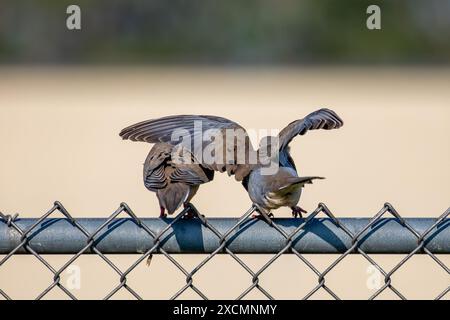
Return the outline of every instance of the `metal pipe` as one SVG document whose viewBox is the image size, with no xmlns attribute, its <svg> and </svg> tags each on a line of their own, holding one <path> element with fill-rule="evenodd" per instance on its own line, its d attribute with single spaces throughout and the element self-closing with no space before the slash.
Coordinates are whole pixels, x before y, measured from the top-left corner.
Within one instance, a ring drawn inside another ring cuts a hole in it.
<svg viewBox="0 0 450 320">
<path fill-rule="evenodd" d="M 67 219 L 60 219 L 45 219 L 28 234 L 28 245 L 39 254 L 76 254 L 87 245 L 87 237 Z M 96 248 L 106 254 L 129 254 L 144 253 L 155 244 L 153 237 L 149 234 L 132 219 L 123 218 L 114 220 L 94 236 Z M 328 218 L 314 218 L 292 238 L 294 248 L 301 253 L 328 254 L 343 253 L 352 246 L 352 238 Z M 383 218 L 363 233 L 359 238 L 359 246 L 365 253 L 400 254 L 409 253 L 418 247 L 418 238 L 394 218 Z M 220 239 L 198 219 L 183 220 L 177 222 L 160 237 L 161 247 L 169 253 L 211 253 L 220 246 Z M 267 223 L 258 219 L 252 219 L 245 222 L 227 237 L 227 247 L 234 253 L 276 253 L 286 246 L 286 238 Z M 424 246 L 433 253 L 450 253 L 450 219 L 445 219 L 425 236 Z M 21 243 L 21 235 L 4 221 L 0 219 L 0 254 L 8 254 Z M 354 235 L 369 224 L 370 218 L 340 218 L 339 222 Z M 435 224 L 436 219 L 420 218 L 408 218 L 404 220 L 420 235 Z M 211 218 L 207 221 L 223 235 L 236 224 L 237 218 Z M 106 220 L 102 218 L 80 218 L 75 220 L 92 235 Z M 169 224 L 171 219 L 162 219 L 151 218 L 140 220 L 151 230 L 157 234 Z M 275 223 L 283 229 L 287 234 L 291 234 L 305 219 L 274 219 Z M 14 222 L 24 231 L 35 223 L 38 219 L 18 219 Z M 23 247 L 16 253 L 27 253 Z M 91 249 L 85 253 L 92 253 Z"/>
</svg>

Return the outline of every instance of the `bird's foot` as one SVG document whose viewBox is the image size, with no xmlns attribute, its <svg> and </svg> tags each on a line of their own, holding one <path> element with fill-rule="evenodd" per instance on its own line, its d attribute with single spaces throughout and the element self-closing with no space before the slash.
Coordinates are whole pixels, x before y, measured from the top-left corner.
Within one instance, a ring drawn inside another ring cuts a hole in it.
<svg viewBox="0 0 450 320">
<path fill-rule="evenodd" d="M 167 217 L 167 214 L 165 213 L 165 209 L 164 207 L 160 207 L 160 214 L 159 218 L 160 218 L 162 219 Z"/>
<path fill-rule="evenodd" d="M 251 217 L 255 219 L 259 219 L 264 218 L 264 215 L 260 213 L 253 213 Z M 267 217 L 271 218 L 275 218 L 274 217 L 273 213 L 269 213 L 268 215 L 267 213 Z"/>
<path fill-rule="evenodd" d="M 201 214 L 199 212 L 193 204 L 189 203 L 186 203 L 183 205 L 186 211 L 187 208 L 187 210 L 183 217 L 181 218 L 186 219 L 192 219 L 197 217 Z"/>
<path fill-rule="evenodd" d="M 302 212 L 303 213 L 307 213 L 307 211 L 298 206 L 296 206 L 291 208 L 292 210 L 292 214 L 294 218 L 300 217 L 298 218 L 303 218 Z"/>
</svg>

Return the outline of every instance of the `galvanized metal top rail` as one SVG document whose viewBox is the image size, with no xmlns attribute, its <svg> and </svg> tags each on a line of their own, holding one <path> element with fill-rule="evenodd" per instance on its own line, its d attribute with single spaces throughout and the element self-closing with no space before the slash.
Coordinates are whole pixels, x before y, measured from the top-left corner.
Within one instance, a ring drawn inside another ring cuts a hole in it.
<svg viewBox="0 0 450 320">
<path fill-rule="evenodd" d="M 300 253 L 327 254 L 344 253 L 353 246 L 352 237 L 345 233 L 342 226 L 346 228 L 353 234 L 357 234 L 369 224 L 370 218 L 339 218 L 340 227 L 330 218 L 314 218 L 292 237 L 292 247 Z M 139 220 L 156 234 L 168 228 L 161 239 L 160 247 L 168 253 L 181 254 L 195 254 L 211 253 L 221 246 L 221 240 L 199 219 L 182 219 L 175 224 L 171 223 L 174 219 L 161 219 L 152 218 Z M 43 219 L 38 223 L 38 219 L 20 219 L 15 222 L 20 229 L 26 230 L 35 225 L 28 239 L 28 246 L 40 254 L 76 254 L 87 245 L 87 237 L 66 218 Z M 95 248 L 106 254 L 143 254 L 156 244 L 156 240 L 131 218 L 118 218 L 109 222 L 95 237 Z M 359 248 L 367 253 L 394 254 L 409 253 L 417 247 L 419 239 L 395 218 L 383 218 L 375 225 L 369 228 L 360 235 Z M 278 253 L 286 244 L 286 238 L 262 219 L 248 219 L 227 236 L 227 247 L 235 253 L 264 253 Z M 450 223 L 450 219 L 446 219 L 440 228 L 434 226 L 424 238 L 424 248 L 435 254 L 450 253 L 450 228 L 444 227 Z M 0 222 L 0 254 L 7 254 L 22 243 L 22 235 L 13 229 L 9 228 L 5 222 Z M 239 219 L 229 218 L 208 218 L 208 223 L 223 235 L 237 223 Z M 287 234 L 291 234 L 300 226 L 305 223 L 305 219 L 283 218 L 272 220 Z M 409 218 L 403 220 L 421 235 L 434 224 L 436 219 L 420 218 Z M 107 222 L 107 218 L 78 218 L 77 221 L 90 235 Z M 16 253 L 28 253 L 23 245 Z M 84 253 L 95 253 L 91 248 Z M 422 249 L 419 253 L 425 253 Z"/>
<path fill-rule="evenodd" d="M 308 299 L 319 290 L 324 290 L 334 299 L 340 298 L 326 283 L 326 275 L 350 254 L 360 254 L 385 277 L 384 283 L 369 299 L 377 298 L 384 290 L 389 290 L 402 299 L 407 299 L 392 283 L 392 276 L 416 254 L 426 254 L 449 275 L 449 284 L 435 299 L 443 299 L 450 291 L 450 269 L 437 255 L 450 253 L 450 208 L 437 218 L 402 218 L 391 204 L 387 203 L 371 218 L 336 218 L 326 205 L 321 204 L 305 219 L 271 219 L 265 215 L 262 219 L 251 218 L 252 213 L 257 209 L 253 206 L 238 219 L 230 218 L 207 218 L 200 214 L 192 219 L 186 219 L 188 210 L 184 210 L 172 219 L 141 219 L 124 203 L 106 219 L 101 218 L 89 219 L 72 217 L 60 202 L 55 202 L 52 208 L 39 219 L 19 219 L 17 215 L 5 215 L 0 212 L 0 256 L 0 268 L 16 254 L 28 253 L 34 256 L 53 274 L 53 282 L 35 299 L 41 299 L 57 286 L 71 299 L 76 299 L 75 295 L 61 283 L 61 274 L 83 254 L 96 254 L 117 273 L 120 282 L 104 299 L 109 299 L 122 289 L 127 290 L 137 299 L 141 299 L 140 295 L 127 284 L 127 277 L 140 263 L 156 254 L 163 254 L 186 278 L 186 284 L 170 298 L 175 299 L 190 288 L 203 299 L 208 298 L 194 283 L 194 277 L 216 254 L 229 254 L 249 275 L 252 284 L 236 298 L 243 299 L 253 290 L 258 290 L 269 299 L 274 298 L 259 282 L 259 276 L 284 254 L 294 254 L 317 276 L 318 284 L 308 292 L 304 299 Z M 179 253 L 202 253 L 208 255 L 192 270 L 185 269 L 172 255 Z M 321 272 L 305 257 L 304 253 L 322 253 L 337 254 L 337 258 Z M 240 258 L 239 253 L 272 254 L 271 258 L 258 270 L 254 270 Z M 391 254 L 406 254 L 391 270 L 385 270 L 370 253 Z M 137 260 L 125 270 L 121 270 L 106 254 L 139 254 Z M 55 268 L 44 258 L 42 254 L 70 254 L 68 261 L 61 267 Z M 0 295 L 7 299 L 12 298 L 0 287 Z M 58 211 L 64 218 L 49 218 Z M 118 218 L 124 213 L 127 218 Z"/>
</svg>

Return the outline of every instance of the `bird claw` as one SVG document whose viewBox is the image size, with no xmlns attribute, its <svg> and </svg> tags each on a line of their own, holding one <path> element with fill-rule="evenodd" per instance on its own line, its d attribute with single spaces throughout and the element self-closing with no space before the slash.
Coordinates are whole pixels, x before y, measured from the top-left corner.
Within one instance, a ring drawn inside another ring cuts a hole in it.
<svg viewBox="0 0 450 320">
<path fill-rule="evenodd" d="M 260 219 L 265 218 L 263 214 L 259 213 L 255 213 L 254 215 L 253 213 L 251 217 L 255 219 Z M 275 217 L 274 216 L 273 213 L 270 213 L 266 215 L 267 217 L 271 219 Z"/>
<path fill-rule="evenodd" d="M 292 210 L 292 214 L 294 218 L 300 217 L 298 218 L 303 218 L 302 212 L 303 213 L 307 213 L 307 211 L 298 206 L 296 206 L 291 208 Z"/>
<path fill-rule="evenodd" d="M 201 215 L 200 214 L 199 212 L 193 204 L 189 203 L 188 203 L 184 205 L 185 210 L 187 209 L 186 213 L 183 215 L 182 219 L 192 219 L 197 217 Z"/>
<path fill-rule="evenodd" d="M 183 219 L 190 220 L 190 219 L 194 219 L 196 216 L 196 214 L 190 211 L 187 211 L 185 215 L 181 218 Z"/>
</svg>

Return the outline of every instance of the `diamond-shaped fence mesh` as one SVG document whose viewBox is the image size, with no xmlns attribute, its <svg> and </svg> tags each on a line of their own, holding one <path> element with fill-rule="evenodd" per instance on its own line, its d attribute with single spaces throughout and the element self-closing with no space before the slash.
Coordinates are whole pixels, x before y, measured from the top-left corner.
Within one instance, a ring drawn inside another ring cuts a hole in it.
<svg viewBox="0 0 450 320">
<path fill-rule="evenodd" d="M 268 299 L 274 299 L 269 290 L 260 283 L 261 275 L 283 255 L 289 254 L 294 256 L 317 277 L 317 284 L 310 288 L 303 299 L 308 299 L 321 289 L 334 299 L 341 299 L 334 289 L 327 285 L 327 275 L 349 255 L 356 254 L 364 258 L 384 276 L 384 282 L 368 299 L 375 299 L 388 290 L 401 299 L 407 298 L 396 286 L 392 278 L 414 255 L 428 255 L 446 274 L 446 289 L 438 294 L 435 299 L 447 299 L 450 288 L 450 269 L 438 256 L 450 253 L 450 208 L 436 219 L 414 218 L 402 218 L 391 204 L 387 203 L 376 215 L 369 219 L 338 218 L 322 203 L 305 219 L 272 219 L 266 216 L 253 217 L 256 208 L 252 207 L 239 219 L 210 219 L 200 214 L 188 219 L 188 207 L 172 219 L 141 219 L 124 203 L 106 219 L 75 219 L 60 202 L 55 202 L 52 208 L 39 219 L 20 219 L 17 214 L 12 216 L 0 213 L 0 255 L 4 255 L 0 262 L 0 268 L 15 255 L 24 254 L 31 255 L 53 274 L 53 280 L 35 299 L 41 299 L 57 287 L 71 299 L 78 299 L 61 281 L 61 274 L 84 254 L 94 254 L 101 258 L 117 275 L 118 283 L 103 299 L 111 299 L 119 290 L 125 290 L 138 300 L 143 298 L 127 282 L 127 278 L 145 259 L 150 264 L 153 254 L 163 255 L 185 278 L 185 284 L 169 298 L 178 299 L 186 290 L 193 290 L 201 299 L 209 299 L 195 283 L 196 274 L 217 255 L 226 254 L 238 263 L 249 276 L 249 286 L 235 298 L 243 299 L 253 291 L 258 291 Z M 187 269 L 174 258 L 174 254 L 207 253 L 206 257 L 192 269 Z M 324 269 L 319 270 L 304 253 L 324 254 L 329 253 L 338 254 L 336 259 Z M 240 257 L 240 253 L 273 254 L 261 268 L 252 268 Z M 116 253 L 138 254 L 138 259 L 124 270 L 118 267 L 107 255 Z M 402 260 L 388 270 L 376 261 L 375 253 L 392 254 L 406 254 Z M 58 254 L 72 254 L 71 258 L 59 268 L 52 266 L 43 255 Z M 6 299 L 11 298 L 0 282 L 0 296 Z M 60 213 L 66 218 L 50 218 L 56 212 Z M 127 214 L 127 219 L 117 217 L 122 214 Z"/>
</svg>

